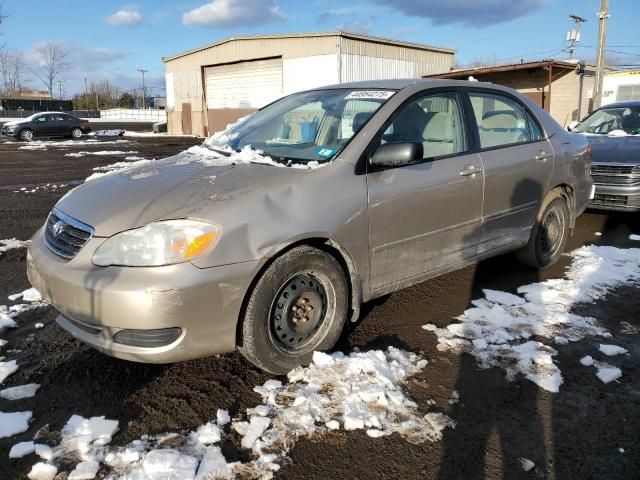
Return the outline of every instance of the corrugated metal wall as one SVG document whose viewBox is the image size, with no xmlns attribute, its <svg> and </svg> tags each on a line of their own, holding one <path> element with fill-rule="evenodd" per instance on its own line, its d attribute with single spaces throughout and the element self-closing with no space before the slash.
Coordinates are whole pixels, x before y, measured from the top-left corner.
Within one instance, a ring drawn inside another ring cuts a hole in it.
<svg viewBox="0 0 640 480">
<path fill-rule="evenodd" d="M 203 103 L 203 83 L 204 67 L 275 57 L 282 57 L 285 67 L 293 67 L 283 69 L 283 82 L 286 93 L 305 89 L 304 76 L 299 71 L 302 64 L 308 67 L 308 63 L 301 60 L 306 57 L 316 57 L 317 61 L 310 59 L 311 64 L 317 63 L 318 72 L 311 67 L 305 73 L 309 81 L 308 89 L 336 81 L 350 81 L 372 79 L 419 77 L 423 75 L 448 71 L 454 62 L 454 52 L 409 45 L 396 44 L 378 39 L 352 38 L 336 35 L 312 35 L 310 36 L 277 37 L 238 39 L 224 42 L 165 61 L 166 74 L 172 74 L 173 92 L 167 92 L 168 99 L 173 97 L 174 107 L 168 105 L 169 112 L 182 110 L 182 104 L 189 104 L 192 111 L 194 133 L 204 135 L 206 131 L 207 108 Z M 180 133 L 180 124 L 173 120 L 181 116 L 169 115 L 169 132 Z M 287 63 L 288 59 L 300 59 L 303 64 Z M 290 83 L 286 75 L 288 70 L 295 73 Z M 335 66 L 335 75 L 327 70 L 332 62 Z M 337 52 L 341 52 L 341 62 L 337 61 Z M 316 80 L 321 77 L 323 81 L 319 84 Z M 335 56 L 335 61 L 329 56 Z"/>
<path fill-rule="evenodd" d="M 400 78 L 412 78 L 416 76 L 417 64 L 409 60 L 379 58 L 359 55 L 347 54 L 343 54 L 341 64 L 341 82 L 348 82 L 366 80 L 374 80 Z"/>
<path fill-rule="evenodd" d="M 370 42 L 341 37 L 341 54 L 354 55 L 397 60 L 410 62 L 416 65 L 415 75 L 419 76 L 449 71 L 453 65 L 454 59 L 454 54 L 446 52 L 413 48 L 405 46 L 374 42 Z"/>
</svg>

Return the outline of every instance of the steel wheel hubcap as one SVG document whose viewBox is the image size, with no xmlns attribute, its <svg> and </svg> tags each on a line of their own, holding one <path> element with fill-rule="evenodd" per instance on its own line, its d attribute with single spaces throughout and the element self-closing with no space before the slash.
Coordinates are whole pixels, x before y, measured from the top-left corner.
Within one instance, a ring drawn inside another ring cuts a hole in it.
<svg viewBox="0 0 640 480">
<path fill-rule="evenodd" d="M 557 207 L 553 207 L 547 214 L 543 220 L 541 226 L 540 243 L 541 251 L 545 256 L 552 257 L 557 253 L 562 243 L 565 229 L 565 218 L 561 209 Z"/>
<path fill-rule="evenodd" d="M 306 343 L 320 327 L 324 319 L 326 311 L 326 292 L 321 282 L 313 276 L 308 274 L 301 274 L 290 279 L 278 292 L 271 311 L 270 326 L 274 338 L 280 345 L 288 350 L 300 350 Z"/>
</svg>

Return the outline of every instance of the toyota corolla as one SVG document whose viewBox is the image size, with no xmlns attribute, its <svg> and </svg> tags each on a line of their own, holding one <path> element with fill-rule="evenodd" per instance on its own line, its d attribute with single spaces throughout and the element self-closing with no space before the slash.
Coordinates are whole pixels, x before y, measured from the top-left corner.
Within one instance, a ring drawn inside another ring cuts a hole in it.
<svg viewBox="0 0 640 480">
<path fill-rule="evenodd" d="M 87 181 L 60 200 L 29 244 L 28 274 L 32 283 L 60 313 L 56 322 L 79 339 L 109 355 L 141 362 L 175 362 L 239 349 L 251 361 L 270 372 L 282 373 L 310 361 L 313 351 L 332 349 L 348 320 L 356 320 L 364 302 L 494 255 L 512 251 L 528 266 L 544 269 L 558 261 L 577 216 L 584 210 L 592 190 L 589 146 L 585 136 L 569 133 L 529 99 L 512 90 L 490 84 L 441 80 L 400 80 L 345 84 L 293 94 L 269 105 L 224 132 L 176 156 Z"/>
</svg>

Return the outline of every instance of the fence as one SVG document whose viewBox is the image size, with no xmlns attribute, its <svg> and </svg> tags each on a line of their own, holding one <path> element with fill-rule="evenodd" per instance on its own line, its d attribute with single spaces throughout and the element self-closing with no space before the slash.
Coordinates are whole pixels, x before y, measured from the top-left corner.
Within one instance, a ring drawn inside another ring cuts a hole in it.
<svg viewBox="0 0 640 480">
<path fill-rule="evenodd" d="M 100 110 L 100 118 L 104 119 L 119 120 L 145 121 L 156 122 L 166 122 L 167 119 L 165 110 L 151 109 L 126 109 L 116 108 L 118 109 Z"/>
<path fill-rule="evenodd" d="M 39 112 L 39 110 L 29 110 L 25 109 L 11 110 L 6 110 L 2 109 L 4 110 L 0 110 L 0 120 L 7 118 L 25 118 Z M 60 110 L 80 118 L 100 118 L 100 112 L 96 111 L 86 110 L 82 111 L 68 110 Z"/>
</svg>

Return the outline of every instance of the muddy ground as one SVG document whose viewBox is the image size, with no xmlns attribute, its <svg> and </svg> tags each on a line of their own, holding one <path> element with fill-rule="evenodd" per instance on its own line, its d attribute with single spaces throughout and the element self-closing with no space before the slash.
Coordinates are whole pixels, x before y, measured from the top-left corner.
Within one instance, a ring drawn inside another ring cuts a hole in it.
<svg viewBox="0 0 640 480">
<path fill-rule="evenodd" d="M 555 479 L 640 479 L 640 336 L 620 332 L 621 320 L 640 327 L 640 286 L 627 286 L 598 303 L 576 307 L 580 314 L 597 317 L 614 334 L 609 342 L 626 347 L 630 355 L 617 357 L 614 363 L 624 371 L 620 381 L 605 385 L 577 360 L 596 351 L 600 340 L 591 338 L 560 348 L 557 360 L 565 380 L 559 394 L 552 394 L 527 381 L 505 382 L 503 369 L 479 370 L 471 356 L 438 352 L 434 335 L 419 328 L 427 322 L 444 326 L 468 307 L 471 299 L 480 297 L 483 287 L 514 292 L 520 285 L 563 275 L 568 259 L 541 274 L 520 267 L 509 254 L 432 280 L 366 305 L 358 324 L 350 328 L 338 345 L 341 350 L 381 348 L 392 345 L 424 354 L 430 363 L 422 373 L 412 378 L 406 387 L 423 411 L 444 411 L 458 423 L 456 429 L 447 429 L 442 442 L 413 445 L 397 435 L 373 440 L 361 432 L 341 432 L 299 441 L 290 453 L 290 461 L 276 474 L 276 478 L 297 479 L 333 478 L 454 479 L 544 478 Z M 261 401 L 252 388 L 271 377 L 252 366 L 237 353 L 166 366 L 137 364 L 110 358 L 84 346 L 54 324 L 55 311 L 49 307 L 20 316 L 19 327 L 1 334 L 9 343 L 0 355 L 17 360 L 21 367 L 2 387 L 34 382 L 42 385 L 35 397 L 17 402 L 0 400 L 1 411 L 32 410 L 34 420 L 27 432 L 0 441 L 0 479 L 23 478 L 37 460 L 34 454 L 18 460 L 8 460 L 8 451 L 15 442 L 32 439 L 38 430 L 58 432 L 71 415 L 103 415 L 120 421 L 120 429 L 112 444 L 122 445 L 142 435 L 192 429 L 213 418 L 218 407 L 228 409 L 233 417 Z M 28 239 L 44 221 L 49 210 L 69 187 L 40 189 L 33 193 L 20 192 L 18 186 L 80 180 L 89 175 L 93 167 L 117 161 L 112 157 L 64 158 L 70 150 L 27 151 L 18 149 L 19 143 L 0 143 L 0 238 Z M 591 242 L 626 247 L 640 246 L 628 238 L 630 233 L 640 233 L 640 215 L 588 212 L 580 217 L 567 251 Z M 25 273 L 25 250 L 13 250 L 0 256 L 0 303 L 6 303 L 6 296 L 29 288 Z M 177 153 L 198 141 L 188 138 L 135 139 L 126 148 L 147 159 Z M 232 441 L 222 445 L 226 460 L 243 459 L 243 454 Z M 524 473 L 518 458 L 530 458 L 536 465 L 532 471 Z M 449 404 L 453 389 L 460 393 L 460 403 Z M 33 327 L 38 321 L 46 325 L 41 330 Z"/>
</svg>

